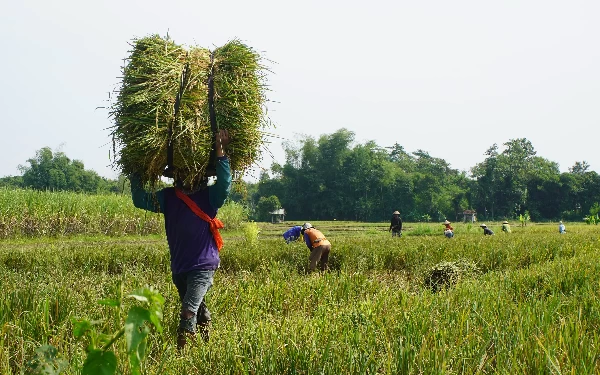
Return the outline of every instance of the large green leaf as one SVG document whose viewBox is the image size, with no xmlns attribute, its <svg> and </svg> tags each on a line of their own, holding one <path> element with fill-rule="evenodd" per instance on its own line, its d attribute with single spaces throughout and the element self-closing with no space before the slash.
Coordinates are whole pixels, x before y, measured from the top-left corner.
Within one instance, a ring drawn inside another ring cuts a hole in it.
<svg viewBox="0 0 600 375">
<path fill-rule="evenodd" d="M 163 316 L 162 311 L 162 307 L 164 303 L 164 299 L 159 292 L 150 287 L 144 287 L 137 289 L 127 296 L 134 298 L 139 301 L 146 303 L 149 314 L 148 320 L 154 325 L 159 333 L 163 332 L 161 323 Z"/>
<path fill-rule="evenodd" d="M 117 359 L 115 355 L 112 351 L 104 351 L 96 349 L 89 352 L 82 369 L 82 375 L 112 375 L 116 373 L 117 365 Z"/>
<path fill-rule="evenodd" d="M 145 340 L 150 330 L 146 322 L 150 320 L 150 312 L 146 309 L 138 306 L 134 306 L 130 308 L 125 324 L 125 335 L 127 346 L 127 350 L 130 360 L 131 369 L 133 374 L 141 374 L 141 364 L 145 351 Z"/>
<path fill-rule="evenodd" d="M 34 358 L 30 361 L 26 363 L 27 374 L 34 374 L 55 375 L 59 374 L 68 367 L 68 363 L 65 360 L 57 358 L 57 349 L 50 345 L 43 345 L 36 349 Z"/>
</svg>

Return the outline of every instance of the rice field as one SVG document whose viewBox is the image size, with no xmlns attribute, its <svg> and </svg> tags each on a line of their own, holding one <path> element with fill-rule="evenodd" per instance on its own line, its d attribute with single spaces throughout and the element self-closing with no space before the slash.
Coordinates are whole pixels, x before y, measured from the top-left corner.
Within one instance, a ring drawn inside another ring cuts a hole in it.
<svg viewBox="0 0 600 375">
<path fill-rule="evenodd" d="M 568 235 L 558 235 L 556 225 L 533 225 L 514 227 L 511 235 L 500 233 L 498 223 L 487 223 L 497 235 L 485 238 L 477 226 L 457 224 L 455 239 L 443 238 L 440 224 L 407 223 L 403 238 L 391 238 L 384 223 L 312 222 L 333 242 L 329 273 L 307 274 L 308 250 L 300 241 L 286 246 L 280 234 L 294 223 L 278 224 L 260 223 L 259 241 L 247 241 L 243 231 L 226 231 L 221 266 L 207 300 L 213 315 L 210 343 L 199 342 L 180 353 L 175 349 L 175 332 L 178 320 L 178 297 L 170 279 L 168 250 L 160 216 L 147 218 L 143 211 L 127 208 L 128 197 L 104 199 L 82 196 L 65 198 L 60 194 L 45 202 L 35 194 L 23 194 L 21 204 L 11 197 L 12 209 L 4 199 L 2 220 L 6 223 L 7 212 L 20 211 L 41 227 L 54 214 L 80 218 L 81 232 L 34 231 L 6 237 L 0 244 L 0 374 L 20 374 L 37 347 L 51 343 L 70 364 L 64 374 L 79 374 L 85 355 L 86 342 L 74 338 L 72 318 L 97 319 L 99 331 L 110 333 L 122 327 L 128 302 L 120 310 L 97 304 L 100 299 L 118 298 L 140 286 L 151 285 L 165 297 L 163 333 L 151 332 L 143 374 L 521 374 L 594 374 L 600 372 L 600 291 L 600 227 L 568 224 Z M 435 264 L 468 260 L 477 265 L 477 271 L 459 279 L 455 285 L 434 294 L 424 282 Z M 91 223 L 103 217 L 112 217 L 116 224 L 128 220 L 154 223 L 144 236 L 142 231 L 104 233 Z M 124 342 L 116 343 L 119 373 L 129 374 Z"/>
<path fill-rule="evenodd" d="M 0 188 L 0 239 L 17 238 L 34 238 L 42 236 L 51 237 L 66 237 L 76 235 L 96 235 L 119 236 L 130 234 L 157 234 L 164 232 L 164 225 L 161 216 L 136 209 L 132 204 L 130 196 L 109 194 L 105 195 L 89 195 L 81 193 L 25 190 Z"/>
</svg>

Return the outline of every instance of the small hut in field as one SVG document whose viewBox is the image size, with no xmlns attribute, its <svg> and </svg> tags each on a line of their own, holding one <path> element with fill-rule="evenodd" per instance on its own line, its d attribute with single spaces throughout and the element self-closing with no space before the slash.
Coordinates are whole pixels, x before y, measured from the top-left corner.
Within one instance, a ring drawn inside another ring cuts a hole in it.
<svg viewBox="0 0 600 375">
<path fill-rule="evenodd" d="M 477 221 L 476 216 L 476 211 L 474 210 L 464 210 L 462 214 L 463 216 L 463 222 L 469 222 L 473 223 Z"/>
<path fill-rule="evenodd" d="M 270 213 L 271 215 L 271 222 L 274 223 L 283 223 L 285 220 L 285 209 L 281 208 Z"/>
</svg>

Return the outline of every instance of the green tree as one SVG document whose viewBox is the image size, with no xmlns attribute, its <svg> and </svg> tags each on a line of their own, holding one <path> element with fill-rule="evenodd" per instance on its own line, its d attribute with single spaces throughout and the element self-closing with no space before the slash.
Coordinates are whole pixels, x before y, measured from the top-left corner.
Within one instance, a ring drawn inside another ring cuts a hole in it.
<svg viewBox="0 0 600 375">
<path fill-rule="evenodd" d="M 524 138 L 510 140 L 504 144 L 505 148 L 500 154 L 496 143 L 486 151 L 487 158 L 471 169 L 471 176 L 476 179 L 478 184 L 477 188 L 478 192 L 477 208 L 478 212 L 489 212 L 492 220 L 496 217 L 511 217 L 524 212 L 527 201 L 527 185 L 536 152 L 530 141 Z"/>
<path fill-rule="evenodd" d="M 271 212 L 272 212 L 282 207 L 277 196 L 272 195 L 268 197 L 262 197 L 258 200 L 257 209 L 259 220 L 264 221 L 270 221 L 271 217 Z"/>
<path fill-rule="evenodd" d="M 541 157 L 536 156 L 532 158 L 530 165 L 527 181 L 527 203 L 525 207 L 530 213 L 533 220 L 538 220 L 542 218 L 553 219 L 560 219 L 561 207 L 561 194 L 560 173 L 558 164 L 550 161 Z"/>
<path fill-rule="evenodd" d="M 82 161 L 69 159 L 63 152 L 54 152 L 48 147 L 44 147 L 36 152 L 36 156 L 27 160 L 28 166 L 18 166 L 23 174 L 22 179 L 24 187 L 32 188 L 38 190 L 66 190 L 80 192 L 91 192 L 91 193 L 112 191 L 116 193 L 118 189 L 115 182 L 98 176 L 96 172 L 85 169 Z"/>
<path fill-rule="evenodd" d="M 7 177 L 0 178 L 0 187 L 13 188 L 23 188 L 23 180 L 22 176 L 5 176 Z"/>
</svg>

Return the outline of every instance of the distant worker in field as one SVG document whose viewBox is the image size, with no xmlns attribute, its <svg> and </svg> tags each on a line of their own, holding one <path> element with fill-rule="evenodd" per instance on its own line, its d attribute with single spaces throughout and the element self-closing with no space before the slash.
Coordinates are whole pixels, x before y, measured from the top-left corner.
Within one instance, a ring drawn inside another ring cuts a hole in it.
<svg viewBox="0 0 600 375">
<path fill-rule="evenodd" d="M 388 232 L 391 231 L 392 233 L 392 237 L 397 237 L 395 236 L 401 237 L 402 235 L 402 220 L 400 217 L 400 212 L 398 211 L 394 211 L 392 215 L 391 222 Z"/>
<path fill-rule="evenodd" d="M 315 228 L 308 222 L 303 224 L 301 231 L 305 242 L 311 253 L 309 257 L 309 271 L 313 272 L 316 268 L 318 262 L 320 262 L 320 268 L 322 272 L 328 269 L 328 259 L 331 248 L 331 244 L 320 231 Z"/>
<path fill-rule="evenodd" d="M 224 243 L 218 231 L 223 225 L 216 217 L 217 211 L 224 203 L 229 193 L 232 180 L 229 161 L 223 150 L 231 142 L 227 130 L 220 130 L 216 135 L 215 147 L 216 153 L 216 183 L 208 187 L 203 177 L 202 187 L 193 191 L 180 181 L 176 181 L 175 186 L 162 189 L 155 193 L 145 191 L 141 185 L 139 176 L 130 176 L 132 199 L 135 207 L 164 214 L 165 226 L 170 253 L 172 280 L 178 292 L 181 302 L 180 318 L 177 337 L 177 348 L 183 349 L 189 337 L 194 342 L 198 327 L 203 341 L 208 341 L 211 316 L 204 299 L 206 294 L 213 284 L 213 276 L 220 263 L 219 251 Z"/>
<path fill-rule="evenodd" d="M 502 224 L 502 231 L 505 233 L 511 233 L 511 228 L 508 222 L 508 221 L 504 220 Z"/>
<path fill-rule="evenodd" d="M 453 230 L 454 230 L 452 226 L 451 227 L 451 222 L 450 222 L 447 220 L 446 219 L 443 223 L 445 227 L 444 229 L 444 233 L 445 237 L 449 238 L 453 238 L 454 234 Z"/>
<path fill-rule="evenodd" d="M 560 221 L 559 224 L 559 233 L 561 234 L 565 234 L 566 232 L 566 228 L 562 221 Z"/>
<path fill-rule="evenodd" d="M 485 225 L 487 224 L 481 224 L 480 226 L 483 230 L 484 235 L 494 235 L 494 232 Z"/>
<path fill-rule="evenodd" d="M 299 239 L 301 235 L 301 231 L 302 227 L 300 226 L 293 226 L 285 232 L 283 233 L 283 237 L 286 243 L 287 244 L 288 244 Z"/>
</svg>

